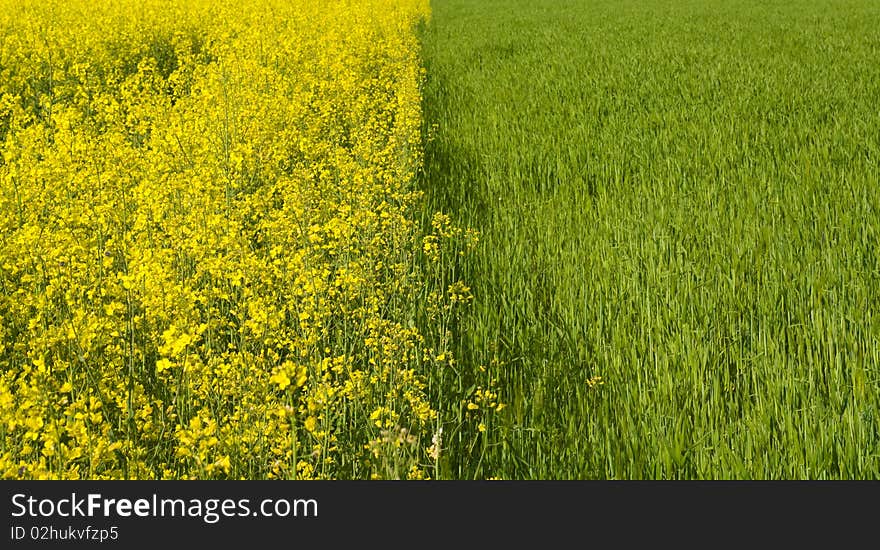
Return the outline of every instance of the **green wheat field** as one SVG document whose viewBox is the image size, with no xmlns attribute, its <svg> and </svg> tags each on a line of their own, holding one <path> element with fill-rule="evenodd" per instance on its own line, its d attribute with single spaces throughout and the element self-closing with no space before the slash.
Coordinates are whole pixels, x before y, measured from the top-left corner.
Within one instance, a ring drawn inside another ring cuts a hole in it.
<svg viewBox="0 0 880 550">
<path fill-rule="evenodd" d="M 876 478 L 880 472 L 880 255 L 880 5 L 865 0 L 725 1 L 708 0 L 586 1 L 560 0 L 433 0 L 433 21 L 423 31 L 423 54 L 428 76 L 423 105 L 429 131 L 423 184 L 434 205 L 483 233 L 478 252 L 463 268 L 474 292 L 474 305 L 458 326 L 460 362 L 465 369 L 500 361 L 499 385 L 508 402 L 498 438 L 458 453 L 451 475 L 458 477 L 561 478 Z"/>
</svg>

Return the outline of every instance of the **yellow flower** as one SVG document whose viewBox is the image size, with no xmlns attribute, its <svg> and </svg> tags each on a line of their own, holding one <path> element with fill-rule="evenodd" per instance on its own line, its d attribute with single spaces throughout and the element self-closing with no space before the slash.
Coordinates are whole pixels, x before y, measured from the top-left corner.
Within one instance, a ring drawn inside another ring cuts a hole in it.
<svg viewBox="0 0 880 550">
<path fill-rule="evenodd" d="M 156 362 L 156 372 L 160 373 L 173 367 L 173 363 L 169 360 L 164 357 Z"/>
<path fill-rule="evenodd" d="M 279 370 L 269 378 L 269 381 L 275 383 L 282 391 L 290 385 L 291 381 L 287 374 L 284 370 Z"/>
<path fill-rule="evenodd" d="M 305 428 L 310 432 L 315 432 L 317 425 L 317 418 L 313 416 L 306 417 L 304 424 Z"/>
</svg>

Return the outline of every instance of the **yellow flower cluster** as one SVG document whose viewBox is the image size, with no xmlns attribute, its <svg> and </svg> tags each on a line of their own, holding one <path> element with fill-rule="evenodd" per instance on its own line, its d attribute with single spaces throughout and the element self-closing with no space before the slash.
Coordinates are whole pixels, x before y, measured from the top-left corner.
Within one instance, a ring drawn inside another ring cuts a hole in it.
<svg viewBox="0 0 880 550">
<path fill-rule="evenodd" d="M 497 358 L 493 358 L 488 367 L 482 365 L 478 369 L 478 377 L 483 379 L 482 383 L 475 386 L 469 399 L 461 401 L 467 418 L 476 423 L 476 434 L 486 434 L 490 426 L 502 410 L 508 406 L 502 402 L 497 388 L 498 382 L 493 373 L 501 367 L 501 363 Z M 431 453 L 432 449 L 428 448 L 426 452 Z"/>
<path fill-rule="evenodd" d="M 0 0 L 0 349 L 0 478 L 223 478 L 420 476 L 438 415 L 426 396 L 425 371 L 449 353 L 439 345 L 428 346 L 414 323 L 418 298 L 430 294 L 419 258 L 450 231 L 446 220 L 437 221 L 438 234 L 425 241 L 416 222 L 413 177 L 421 162 L 420 68 L 414 25 L 428 15 L 428 0 L 247 0 L 243 2 L 147 0 Z M 470 300 L 469 288 L 453 281 L 443 287 L 455 303 Z"/>
</svg>

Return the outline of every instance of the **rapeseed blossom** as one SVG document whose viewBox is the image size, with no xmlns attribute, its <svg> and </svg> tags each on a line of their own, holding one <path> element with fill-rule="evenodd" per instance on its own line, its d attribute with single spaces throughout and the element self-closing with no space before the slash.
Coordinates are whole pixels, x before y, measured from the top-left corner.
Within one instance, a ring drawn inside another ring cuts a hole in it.
<svg viewBox="0 0 880 550">
<path fill-rule="evenodd" d="M 34 3 L 0 0 L 0 313 L 0 478 L 235 478 L 424 477 L 423 469 L 440 455 L 437 408 L 427 396 L 426 371 L 452 364 L 447 326 L 438 322 L 437 336 L 421 332 L 410 321 L 430 306 L 430 320 L 471 299 L 469 287 L 455 280 L 432 286 L 419 261 L 438 261 L 445 241 L 463 235 L 444 214 L 436 216 L 427 236 L 414 219 L 419 195 L 411 184 L 421 162 L 420 68 L 414 25 L 429 14 L 427 0 L 248 0 L 244 2 L 145 0 L 50 0 Z M 477 395 L 479 406 L 497 406 L 494 393 Z"/>
</svg>

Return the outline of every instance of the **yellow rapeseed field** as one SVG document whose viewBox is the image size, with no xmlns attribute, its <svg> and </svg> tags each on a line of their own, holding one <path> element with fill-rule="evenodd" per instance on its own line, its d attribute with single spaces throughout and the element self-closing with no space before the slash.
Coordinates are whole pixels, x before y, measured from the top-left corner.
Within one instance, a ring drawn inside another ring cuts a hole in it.
<svg viewBox="0 0 880 550">
<path fill-rule="evenodd" d="M 146 0 L 0 0 L 0 413 L 0 478 L 349 478 L 430 476 L 440 452 L 439 407 L 428 398 L 427 373 L 451 361 L 445 320 L 453 307 L 470 300 L 468 287 L 427 270 L 453 239 L 471 238 L 438 214 L 427 236 L 418 226 L 413 178 L 421 163 L 420 64 L 414 26 L 429 15 L 427 0 L 246 0 L 241 2 Z M 422 317 L 437 330 L 419 332 Z"/>
</svg>

